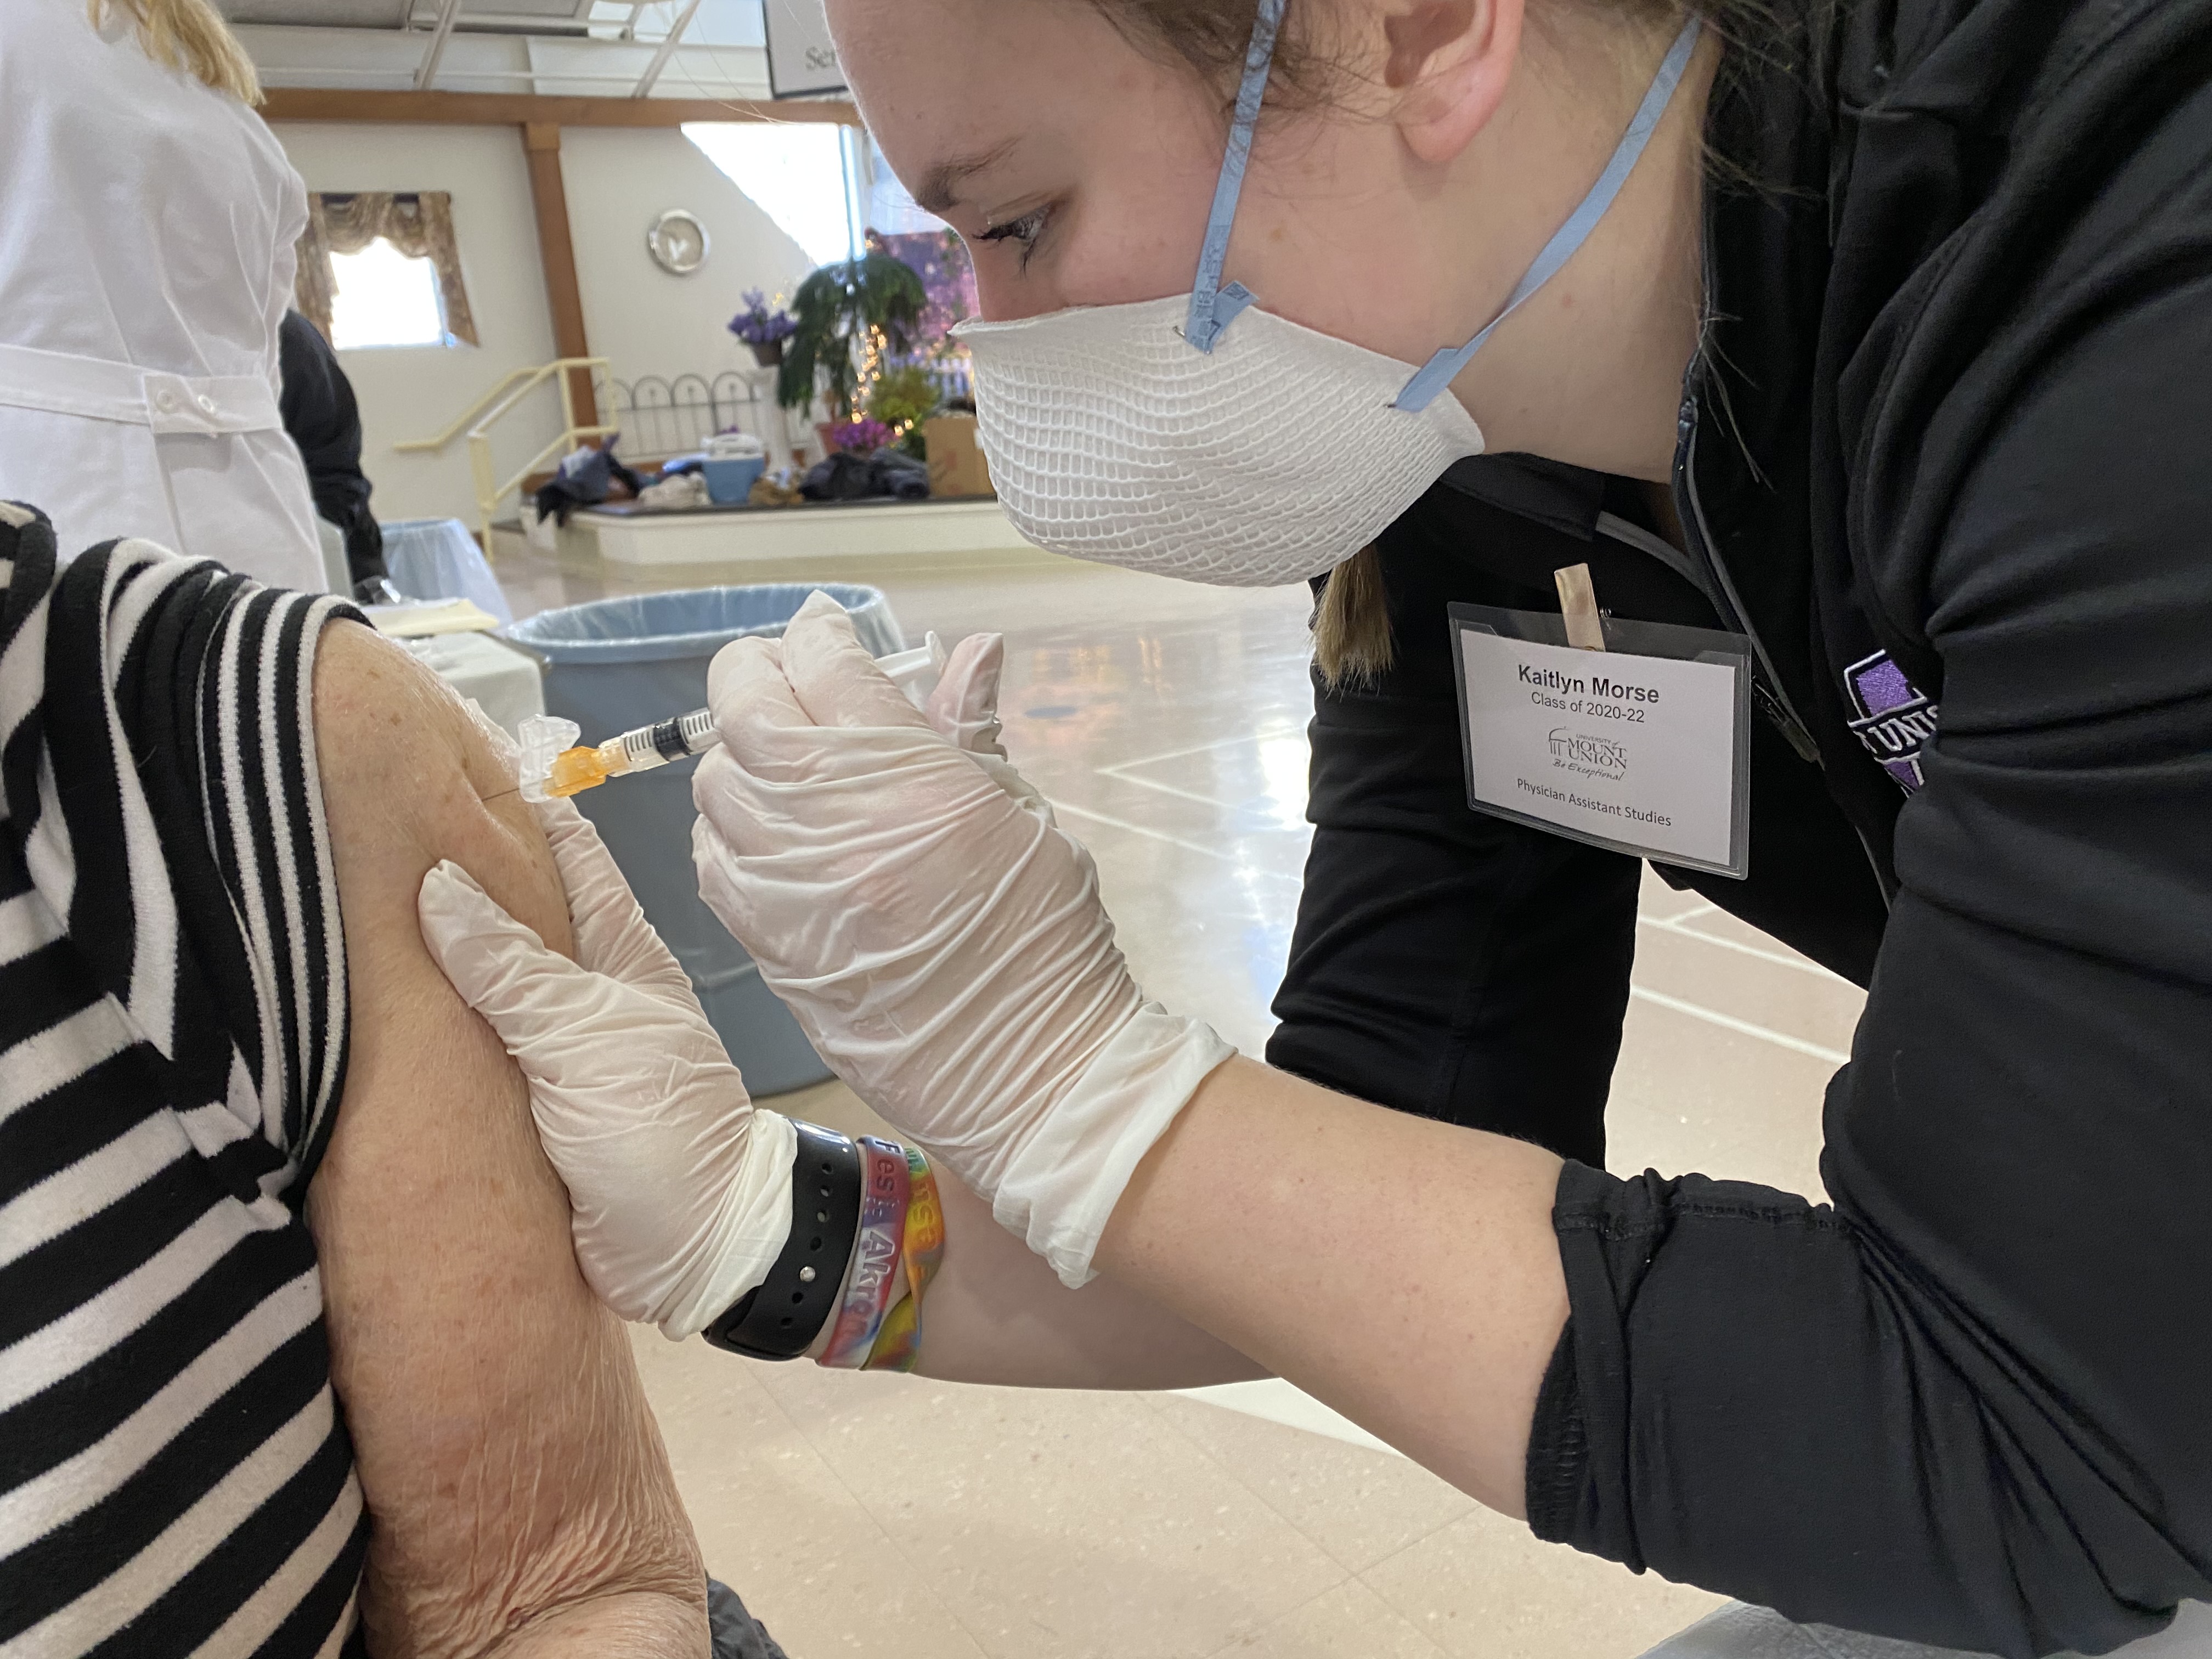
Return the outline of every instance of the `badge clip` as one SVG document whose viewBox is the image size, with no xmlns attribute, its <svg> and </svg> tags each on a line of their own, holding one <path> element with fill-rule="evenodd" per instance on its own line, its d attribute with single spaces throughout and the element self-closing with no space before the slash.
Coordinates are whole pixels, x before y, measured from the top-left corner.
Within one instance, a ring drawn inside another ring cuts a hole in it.
<svg viewBox="0 0 2212 1659">
<path fill-rule="evenodd" d="M 1595 596 L 1593 580 L 1587 562 L 1555 569 L 1554 576 L 1569 647 L 1577 649 L 1601 652 L 1607 651 L 1601 617 Z"/>
</svg>

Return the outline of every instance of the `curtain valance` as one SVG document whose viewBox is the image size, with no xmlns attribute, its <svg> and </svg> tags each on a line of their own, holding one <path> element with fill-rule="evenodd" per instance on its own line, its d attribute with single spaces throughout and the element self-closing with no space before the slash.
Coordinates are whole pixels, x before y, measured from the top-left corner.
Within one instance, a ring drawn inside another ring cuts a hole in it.
<svg viewBox="0 0 2212 1659">
<path fill-rule="evenodd" d="M 295 293 L 296 307 L 329 338 L 337 287 L 331 255 L 356 253 L 382 237 L 404 256 L 429 259 L 436 276 L 447 332 L 453 339 L 473 345 L 478 343 L 462 275 L 448 192 L 319 193 L 309 197 L 309 226 L 301 240 Z"/>
</svg>

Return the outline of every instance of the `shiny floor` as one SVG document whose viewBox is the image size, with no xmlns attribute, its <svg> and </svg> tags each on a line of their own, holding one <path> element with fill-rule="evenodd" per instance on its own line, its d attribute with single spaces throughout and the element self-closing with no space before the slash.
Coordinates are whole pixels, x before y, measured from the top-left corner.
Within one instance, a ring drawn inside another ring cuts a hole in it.
<svg viewBox="0 0 2212 1659">
<path fill-rule="evenodd" d="M 794 1659 L 1200 1659 L 1235 1654 L 1309 1659 L 1630 1659 L 1718 1605 L 1720 1598 L 1542 1544 L 1277 1383 L 1229 1391 L 1231 1406 L 1179 1395 L 1028 1393 L 746 1363 L 641 1332 L 635 1346 L 711 1570 L 737 1586 Z M 1092 850 L 1127 954 L 1148 992 L 1258 1053 L 1293 921 L 1303 856 L 1307 605 L 1303 590 L 1215 591 L 1104 569 L 1037 567 L 1014 570 L 874 568 L 836 573 L 884 587 L 908 635 L 998 629 L 1010 645 L 1003 706 L 1009 751 Z M 1727 1174 L 1817 1195 L 1820 1089 L 1848 1047 L 1857 991 L 1712 908 L 1647 880 L 1632 1002 L 1608 1121 L 1615 1170 Z M 576 559 L 509 551 L 499 568 L 519 613 L 629 590 L 799 576 L 798 571 L 679 571 L 642 583 Z M 835 1083 L 778 1103 L 817 1120 L 862 1127 L 866 1109 Z"/>
</svg>

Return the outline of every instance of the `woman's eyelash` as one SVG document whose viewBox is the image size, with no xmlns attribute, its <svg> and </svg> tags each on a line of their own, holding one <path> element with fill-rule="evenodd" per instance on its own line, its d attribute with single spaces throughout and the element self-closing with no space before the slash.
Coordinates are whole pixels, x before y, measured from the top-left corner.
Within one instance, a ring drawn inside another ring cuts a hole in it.
<svg viewBox="0 0 2212 1659">
<path fill-rule="evenodd" d="M 1042 231 L 1049 214 L 1049 209 L 1039 207 L 1000 225 L 988 227 L 981 232 L 979 240 L 992 243 L 1011 240 L 1020 246 L 1022 261 L 1025 264 Z"/>
</svg>

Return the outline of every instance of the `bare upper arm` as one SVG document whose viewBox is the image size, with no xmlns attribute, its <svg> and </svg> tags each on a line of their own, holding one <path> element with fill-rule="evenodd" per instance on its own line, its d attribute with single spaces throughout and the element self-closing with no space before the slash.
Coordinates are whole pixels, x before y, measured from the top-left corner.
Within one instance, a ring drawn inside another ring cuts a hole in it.
<svg viewBox="0 0 2212 1659">
<path fill-rule="evenodd" d="M 315 677 L 315 732 L 347 943 L 352 1022 L 350 1059 L 340 1115 L 307 1206 L 321 1260 L 334 1369 L 374 1524 L 363 1606 L 377 1655 L 483 1653 L 507 1630 L 523 1632 L 509 1652 L 705 1653 L 704 1572 L 621 1328 L 586 1286 L 571 1253 L 568 1195 L 538 1146 L 521 1076 L 491 1032 L 454 994 L 421 944 L 415 902 L 424 872 L 450 857 L 557 949 L 570 948 L 565 900 L 544 838 L 517 795 L 487 805 L 478 798 L 511 787 L 456 698 L 402 651 L 345 623 L 325 635 Z"/>
</svg>

